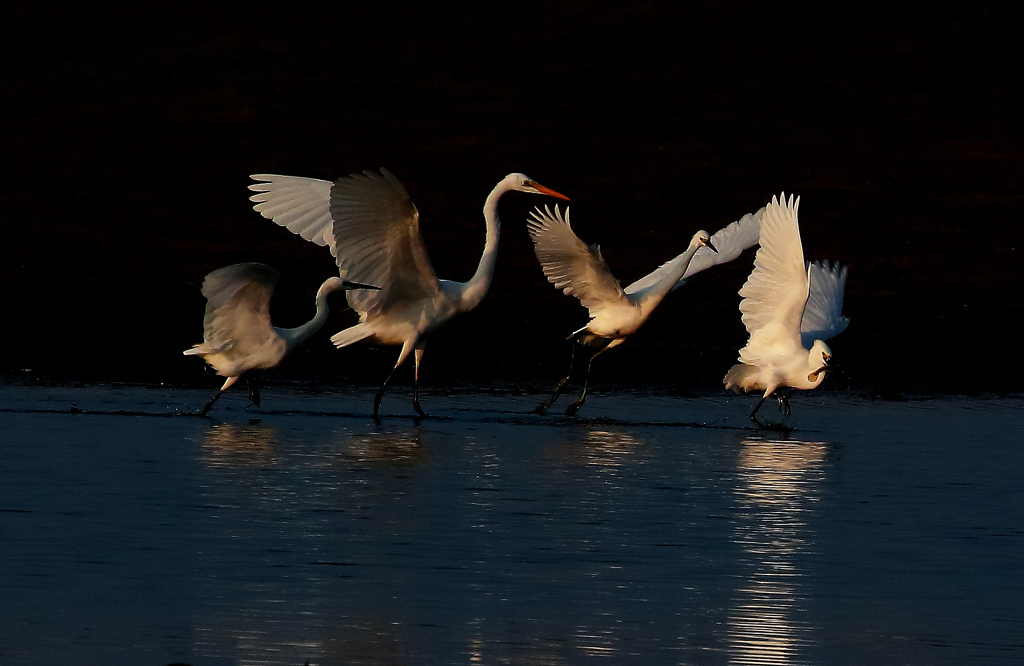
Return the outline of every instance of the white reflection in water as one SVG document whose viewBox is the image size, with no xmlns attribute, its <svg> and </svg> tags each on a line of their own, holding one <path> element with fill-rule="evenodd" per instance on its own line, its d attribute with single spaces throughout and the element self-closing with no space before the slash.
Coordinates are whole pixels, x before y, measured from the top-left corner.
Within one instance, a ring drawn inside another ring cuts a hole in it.
<svg viewBox="0 0 1024 666">
<path fill-rule="evenodd" d="M 201 459 L 208 472 L 200 485 L 209 519 L 216 523 L 200 554 L 207 575 L 200 579 L 201 595 L 207 602 L 193 617 L 193 639 L 196 653 L 242 666 L 289 663 L 382 665 L 399 663 L 409 651 L 400 625 L 338 605 L 334 590 L 343 589 L 355 566 L 363 573 L 369 561 L 355 544 L 368 537 L 363 533 L 338 535 L 339 515 L 372 514 L 376 499 L 392 500 L 393 491 L 367 479 L 360 470 L 417 465 L 424 457 L 419 428 L 354 435 L 325 432 L 322 439 L 301 447 L 290 445 L 290 435 L 258 424 L 220 424 L 210 427 L 202 440 Z M 382 479 L 394 478 L 386 472 Z"/>
<path fill-rule="evenodd" d="M 276 666 L 282 664 L 333 664 L 383 666 L 403 663 L 410 650 L 403 637 L 401 628 L 394 623 L 357 617 L 334 623 L 320 623 L 310 614 L 310 621 L 325 638 L 291 641 L 281 639 L 282 628 L 294 633 L 310 630 L 309 624 L 295 626 L 272 624 L 270 632 L 251 628 L 269 620 L 247 608 L 243 620 L 241 612 L 232 618 L 238 624 L 228 624 L 228 618 L 213 619 L 214 625 L 196 631 L 196 644 L 201 654 L 232 659 L 231 663 L 240 666 Z M 287 609 L 281 609 L 281 615 L 287 613 Z"/>
<path fill-rule="evenodd" d="M 217 424 L 212 426 L 203 439 L 201 460 L 206 465 L 255 466 L 260 467 L 269 464 L 273 458 L 275 445 L 278 438 L 276 429 L 255 424 L 242 425 L 236 424 Z"/>
<path fill-rule="evenodd" d="M 346 458 L 354 461 L 366 463 L 413 463 L 424 458 L 425 450 L 421 444 L 421 434 L 418 427 L 410 431 L 384 432 L 378 432 L 362 436 L 345 438 L 342 455 Z"/>
<path fill-rule="evenodd" d="M 637 463 L 636 459 L 644 444 L 643 440 L 633 434 L 624 431 L 601 428 L 587 430 L 582 438 L 568 438 L 558 443 L 552 454 L 555 461 L 560 464 L 570 463 L 586 465 L 600 471 L 610 471 L 623 466 Z"/>
<path fill-rule="evenodd" d="M 819 485 L 823 478 L 827 447 L 826 443 L 749 439 L 744 441 L 738 457 L 737 512 L 734 540 L 746 555 L 748 575 L 739 590 L 728 620 L 731 664 L 800 664 L 799 647 L 807 642 L 810 625 L 797 618 L 803 597 L 801 589 L 802 577 L 796 558 L 813 544 L 814 534 L 808 523 L 819 499 Z"/>
</svg>

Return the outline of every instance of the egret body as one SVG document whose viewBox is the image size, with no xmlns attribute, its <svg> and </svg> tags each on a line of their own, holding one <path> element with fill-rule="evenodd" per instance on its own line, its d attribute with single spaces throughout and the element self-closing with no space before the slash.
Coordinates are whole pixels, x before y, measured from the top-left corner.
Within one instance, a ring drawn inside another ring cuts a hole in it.
<svg viewBox="0 0 1024 666">
<path fill-rule="evenodd" d="M 739 362 L 730 369 L 723 380 L 726 388 L 739 392 L 762 391 L 762 396 L 749 417 L 759 427 L 765 427 L 757 418 L 757 412 L 768 397 L 782 387 L 806 390 L 816 388 L 822 381 L 833 355 L 825 341 L 844 331 L 850 320 L 841 314 L 847 268 L 829 261 L 805 263 L 798 221 L 799 198 L 786 200 L 784 193 L 780 201 L 774 197 L 765 210 L 761 226 L 761 237 L 752 272 L 740 291 L 742 320 L 749 334 L 748 342 L 739 352 Z M 785 416 L 790 414 L 788 398 L 783 394 L 777 394 Z"/>
<path fill-rule="evenodd" d="M 378 288 L 334 277 L 328 278 L 320 287 L 316 296 L 316 313 L 311 320 L 296 328 L 277 328 L 270 321 L 269 304 L 280 274 L 274 269 L 261 263 L 241 263 L 214 270 L 205 277 L 201 291 L 208 300 L 204 319 L 204 341 L 183 352 L 187 355 L 200 355 L 220 375 L 227 378 L 222 387 L 199 413 L 205 415 L 221 395 L 247 372 L 274 368 L 296 347 L 304 342 L 325 324 L 329 313 L 327 301 L 329 294 L 337 290 L 360 289 L 374 290 Z M 249 380 L 249 395 L 255 405 L 260 404 L 259 389 L 254 380 Z"/>
<path fill-rule="evenodd" d="M 591 365 L 597 356 L 621 344 L 639 329 L 665 297 L 694 275 L 710 267 L 734 260 L 742 251 L 758 243 L 760 217 L 763 211 L 746 215 L 710 236 L 702 229 L 693 235 L 685 251 L 646 276 L 624 288 L 620 286 L 605 261 L 597 245 L 588 246 L 575 235 L 570 226 L 568 208 L 564 218 L 556 205 L 553 212 L 548 208 L 534 210 L 528 226 L 537 257 L 548 280 L 565 293 L 577 297 L 590 313 L 590 322 L 570 335 L 574 342 L 569 372 L 559 383 L 551 397 L 534 410 L 544 414 L 560 396 L 571 376 L 577 345 L 598 349 L 589 357 L 582 396 L 566 409 L 568 415 L 575 415 L 586 401 Z"/>
<path fill-rule="evenodd" d="M 417 413 L 425 417 L 419 401 L 419 372 L 426 341 L 432 333 L 454 317 L 476 308 L 488 291 L 495 267 L 500 231 L 497 209 L 500 198 L 507 192 L 517 191 L 569 199 L 519 173 L 509 174 L 497 184 L 485 200 L 483 211 L 486 228 L 484 249 L 475 272 L 466 283 L 437 279 L 419 232 L 419 213 L 402 184 L 385 168 L 379 174 L 369 171 L 340 178 L 334 182 L 307 178 L 262 174 L 252 176 L 254 209 L 271 220 L 310 241 L 330 247 L 342 277 L 379 285 L 381 290 L 372 294 L 347 292 L 348 304 L 359 314 L 359 323 L 332 336 L 333 343 L 340 348 L 364 340 L 401 347 L 396 363 L 375 396 L 373 414 L 378 419 L 381 400 L 396 369 L 413 353 L 415 361 L 413 406 Z"/>
</svg>

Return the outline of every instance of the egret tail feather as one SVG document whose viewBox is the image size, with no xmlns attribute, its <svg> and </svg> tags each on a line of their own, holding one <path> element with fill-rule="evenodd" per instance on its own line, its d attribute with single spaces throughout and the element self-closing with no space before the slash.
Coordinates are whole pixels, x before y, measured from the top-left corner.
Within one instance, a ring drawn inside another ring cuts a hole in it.
<svg viewBox="0 0 1024 666">
<path fill-rule="evenodd" d="M 332 336 L 331 340 L 334 345 L 339 348 L 345 347 L 360 341 L 372 335 L 372 331 L 370 327 L 364 323 L 360 323 L 339 332 Z"/>
</svg>

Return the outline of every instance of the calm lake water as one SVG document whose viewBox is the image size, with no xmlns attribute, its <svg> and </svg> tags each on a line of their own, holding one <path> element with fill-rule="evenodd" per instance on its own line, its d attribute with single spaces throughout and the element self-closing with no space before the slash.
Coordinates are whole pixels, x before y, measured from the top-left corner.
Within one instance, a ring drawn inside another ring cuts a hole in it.
<svg viewBox="0 0 1024 666">
<path fill-rule="evenodd" d="M 753 398 L 596 393 L 578 419 L 527 414 L 541 396 L 508 394 L 423 395 L 431 419 L 413 421 L 407 394 L 398 389 L 387 396 L 379 425 L 368 418 L 373 393 L 306 394 L 285 388 L 265 387 L 263 409 L 247 407 L 243 389 L 224 398 L 209 419 L 172 415 L 202 405 L 209 392 L 110 386 L 80 388 L 0 386 L 0 664 L 247 664 L 1018 664 L 1024 662 L 1024 559 L 1024 491 L 1021 484 L 1024 401 L 1011 399 L 875 402 L 827 392 L 793 397 L 792 433 L 755 432 L 746 420 Z"/>
</svg>

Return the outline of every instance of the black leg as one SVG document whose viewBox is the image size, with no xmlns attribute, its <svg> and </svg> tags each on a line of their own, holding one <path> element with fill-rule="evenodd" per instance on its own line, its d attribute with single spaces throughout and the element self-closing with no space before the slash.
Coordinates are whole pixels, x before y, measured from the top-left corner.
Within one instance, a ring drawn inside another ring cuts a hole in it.
<svg viewBox="0 0 1024 666">
<path fill-rule="evenodd" d="M 569 405 L 566 410 L 565 415 L 574 416 L 582 407 L 585 404 L 589 385 L 589 378 L 593 360 L 605 349 L 602 349 L 591 356 L 587 363 L 586 374 L 584 380 L 584 384 L 582 393 L 579 399 Z"/>
<path fill-rule="evenodd" d="M 779 404 L 779 408 L 785 418 L 789 418 L 791 415 L 791 407 L 789 398 L 788 394 L 780 393 L 776 395 Z"/>
<path fill-rule="evenodd" d="M 248 396 L 253 405 L 259 408 L 261 399 L 260 396 L 260 391 L 258 381 L 252 378 L 247 378 L 246 381 L 248 388 Z"/>
<path fill-rule="evenodd" d="M 201 416 L 206 416 L 207 414 L 219 398 L 224 392 L 224 388 L 218 391 L 200 411 L 199 414 Z"/>
<path fill-rule="evenodd" d="M 394 372 L 394 369 L 392 369 L 385 381 L 376 394 L 374 399 L 373 416 L 373 420 L 380 421 L 379 412 L 380 405 L 384 394 L 390 382 Z"/>
<path fill-rule="evenodd" d="M 538 405 L 532 412 L 544 415 L 548 409 L 555 403 L 563 391 L 571 376 L 575 360 L 577 343 L 574 340 L 571 344 L 571 356 L 569 368 L 567 375 L 559 382 L 550 398 Z"/>
<path fill-rule="evenodd" d="M 752 422 L 759 428 L 763 428 L 766 426 L 758 420 L 756 416 L 758 411 L 767 398 L 767 396 L 762 396 L 751 413 L 749 417 Z"/>
<path fill-rule="evenodd" d="M 611 340 L 603 347 L 592 355 L 588 361 L 585 375 L 583 391 L 580 398 L 569 406 L 566 411 L 566 415 L 573 416 L 582 408 L 586 401 L 589 384 L 589 379 L 593 362 L 598 356 L 622 343 L 625 338 L 617 338 Z"/>
</svg>

